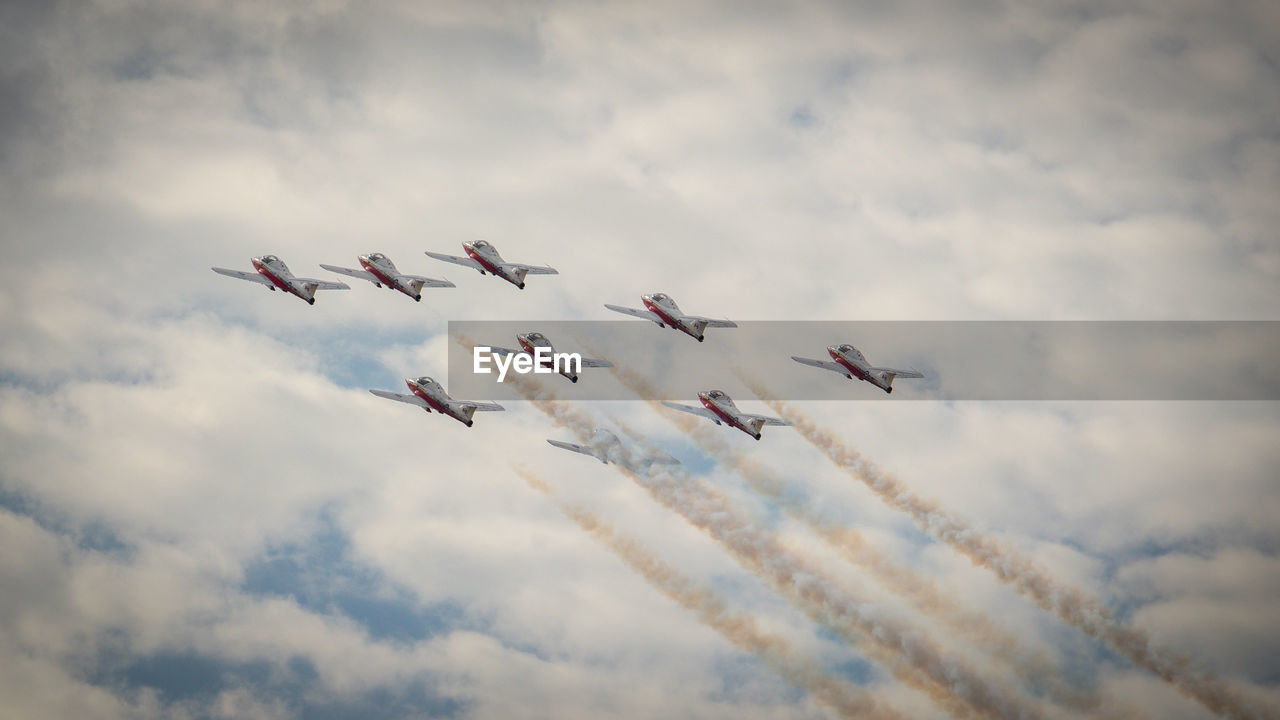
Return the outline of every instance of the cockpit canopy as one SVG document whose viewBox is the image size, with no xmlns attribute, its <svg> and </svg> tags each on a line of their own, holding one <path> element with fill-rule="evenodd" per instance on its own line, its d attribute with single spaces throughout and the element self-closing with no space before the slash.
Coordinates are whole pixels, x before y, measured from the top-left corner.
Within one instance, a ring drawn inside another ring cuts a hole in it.
<svg viewBox="0 0 1280 720">
<path fill-rule="evenodd" d="M 839 350 L 843 353 L 849 353 L 854 351 L 854 347 L 848 344 L 844 344 L 839 346 Z"/>
<path fill-rule="evenodd" d="M 490 245 L 484 240 L 478 240 L 473 243 L 473 247 L 480 248 L 488 247 Z"/>
<path fill-rule="evenodd" d="M 541 341 L 545 339 L 543 335 L 537 332 L 531 332 L 526 334 L 526 338 L 531 341 Z"/>
<path fill-rule="evenodd" d="M 716 390 L 712 390 L 707 393 L 709 398 L 717 400 L 721 400 L 727 398 L 727 394 L 722 391 Z"/>
<path fill-rule="evenodd" d="M 660 302 L 664 302 L 669 298 L 665 294 L 661 293 L 654 293 L 651 297 L 654 301 Z"/>
<path fill-rule="evenodd" d="M 273 255 L 265 255 L 260 259 L 265 263 L 271 263 L 278 262 L 278 258 Z"/>
<path fill-rule="evenodd" d="M 370 253 L 368 256 L 369 259 L 375 261 L 380 261 L 385 259 L 385 256 L 381 253 L 374 252 L 376 253 Z"/>
<path fill-rule="evenodd" d="M 417 383 L 420 385 L 430 385 L 434 383 L 434 380 L 430 377 L 426 376 L 422 376 L 417 379 Z"/>
</svg>

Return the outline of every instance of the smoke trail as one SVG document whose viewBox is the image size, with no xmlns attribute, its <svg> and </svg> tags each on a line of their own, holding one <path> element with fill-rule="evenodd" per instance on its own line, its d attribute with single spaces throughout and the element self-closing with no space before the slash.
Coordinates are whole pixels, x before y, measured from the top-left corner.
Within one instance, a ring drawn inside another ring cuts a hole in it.
<svg viewBox="0 0 1280 720">
<path fill-rule="evenodd" d="M 1092 711 L 1098 708 L 1099 700 L 1096 694 L 1078 690 L 1061 681 L 1058 671 L 1043 654 L 1024 651 L 1013 636 L 999 628 L 987 615 L 962 609 L 929 579 L 900 564 L 868 543 L 859 531 L 835 523 L 786 494 L 787 483 L 777 472 L 734 451 L 717 428 L 689 415 L 669 412 L 659 403 L 649 399 L 648 404 L 720 462 L 730 466 L 755 490 L 821 537 L 848 561 L 870 572 L 891 591 L 958 634 L 971 639 L 1003 662 L 1034 689 L 1045 692 L 1054 700 L 1077 711 Z M 610 369 L 617 379 L 642 398 L 658 398 L 658 390 L 639 374 L 619 364 Z"/>
<path fill-rule="evenodd" d="M 976 565 L 987 569 L 1040 607 L 1104 643 L 1137 665 L 1147 669 L 1214 713 L 1227 718 L 1240 719 L 1280 716 L 1256 706 L 1218 678 L 1195 671 L 1186 657 L 1171 651 L 1153 647 L 1146 633 L 1123 624 L 1100 601 L 1081 590 L 1056 582 L 1024 555 L 981 533 L 941 510 L 937 503 L 917 497 L 900 482 L 788 404 L 776 399 L 758 382 L 740 373 L 741 378 L 768 406 L 791 422 L 807 441 L 825 453 L 836 465 L 861 482 L 891 506 L 908 514 L 923 531 L 957 549 Z"/>
<path fill-rule="evenodd" d="M 760 533 L 749 520 L 719 493 L 704 487 L 681 469 L 656 468 L 646 476 L 619 465 L 613 466 L 647 491 L 653 498 L 720 542 L 745 568 L 765 580 L 812 619 L 859 646 L 863 653 L 889 670 L 903 682 L 922 691 L 944 710 L 961 718 L 976 714 L 994 717 L 1033 718 L 1043 716 L 1039 709 L 992 685 L 963 662 L 944 658 L 941 650 L 919 632 L 877 615 L 871 606 L 848 597 L 823 576 L 819 570 L 779 545 L 774 536 Z M 540 410 L 585 441 L 594 433 L 595 423 L 582 412 L 555 401 L 554 393 L 538 387 L 537 382 L 518 376 L 511 384 Z"/>
<path fill-rule="evenodd" d="M 724 599 L 710 588 L 701 587 L 634 541 L 618 536 L 611 527 L 587 509 L 572 505 L 557 497 L 548 484 L 525 467 L 516 465 L 512 467 L 530 486 L 548 496 L 562 512 L 609 549 L 659 591 L 685 608 L 739 649 L 759 657 L 789 682 L 808 691 L 815 700 L 845 718 L 878 718 L 882 720 L 898 720 L 902 717 L 898 712 L 878 701 L 862 688 L 826 673 L 813 660 L 797 657 L 786 638 L 761 631 L 751 615 L 729 611 Z"/>
</svg>

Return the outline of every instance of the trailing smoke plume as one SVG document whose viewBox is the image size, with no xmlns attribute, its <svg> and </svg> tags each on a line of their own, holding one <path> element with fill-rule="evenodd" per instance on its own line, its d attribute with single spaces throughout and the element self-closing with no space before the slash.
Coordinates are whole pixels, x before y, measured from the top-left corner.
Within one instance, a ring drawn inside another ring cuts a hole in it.
<svg viewBox="0 0 1280 720">
<path fill-rule="evenodd" d="M 514 466 L 515 471 L 532 487 L 548 496 L 562 512 L 616 555 L 654 587 L 692 613 L 736 647 L 763 660 L 786 680 L 808 691 L 815 700 L 845 718 L 877 718 L 883 720 L 897 720 L 902 716 L 861 688 L 826 672 L 810 659 L 798 657 L 785 638 L 761 630 L 751 615 L 729 610 L 724 599 L 711 588 L 701 587 L 634 541 L 618 536 L 611 527 L 587 509 L 572 505 L 557 497 L 547 483 L 522 466 Z"/>
<path fill-rule="evenodd" d="M 960 718 L 975 715 L 991 717 L 1034 718 L 1043 716 L 1039 708 L 1006 689 L 994 685 L 960 660 L 948 658 L 919 631 L 879 615 L 871 605 L 849 597 L 821 573 L 819 569 L 782 547 L 773 535 L 760 532 L 753 522 L 719 493 L 701 484 L 681 469 L 656 468 L 646 476 L 621 466 L 614 466 L 646 490 L 655 499 L 716 539 L 748 570 L 764 580 L 810 617 L 858 646 L 870 658 L 888 669 L 901 681 L 925 693 L 944 710 Z M 535 406 L 586 443 L 594 433 L 595 423 L 588 414 L 555 400 L 555 394 L 529 378 L 517 377 L 512 385 Z"/>
<path fill-rule="evenodd" d="M 1045 692 L 1054 700 L 1077 711 L 1094 711 L 1099 704 L 1096 694 L 1075 689 L 1061 680 L 1060 675 L 1045 655 L 1024 650 L 1013 636 L 999 627 L 986 615 L 965 610 L 949 597 L 930 579 L 908 568 L 874 547 L 857 530 L 835 523 L 787 493 L 787 482 L 775 471 L 734 451 L 721 432 L 700 419 L 666 410 L 660 403 L 649 401 L 650 405 L 718 461 L 733 468 L 755 490 L 821 537 L 848 561 L 870 572 L 887 588 L 959 635 L 968 638 L 1002 661 L 1033 688 Z M 658 397 L 658 391 L 645 378 L 618 363 L 610 369 L 618 380 L 642 398 Z"/>
<path fill-rule="evenodd" d="M 917 497 L 900 482 L 791 406 L 774 398 L 760 383 L 740 374 L 744 382 L 775 411 L 791 422 L 807 441 L 825 453 L 836 465 L 861 482 L 889 505 L 908 514 L 923 531 L 957 549 L 976 565 L 987 569 L 1037 605 L 1106 644 L 1118 653 L 1170 683 L 1184 694 L 1218 715 L 1233 719 L 1278 718 L 1280 713 L 1258 707 L 1220 679 L 1194 670 L 1185 656 L 1153 646 L 1145 632 L 1122 623 L 1097 599 L 1084 591 L 1058 582 L 1024 555 L 983 534 L 942 510 L 937 503 Z"/>
</svg>

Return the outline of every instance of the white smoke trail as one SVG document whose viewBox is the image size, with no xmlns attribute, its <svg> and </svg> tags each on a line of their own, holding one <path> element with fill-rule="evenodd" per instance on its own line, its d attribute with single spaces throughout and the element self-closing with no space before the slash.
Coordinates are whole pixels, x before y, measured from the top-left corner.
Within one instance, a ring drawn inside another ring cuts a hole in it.
<svg viewBox="0 0 1280 720">
<path fill-rule="evenodd" d="M 776 412 L 792 423 L 805 439 L 828 456 L 832 462 L 865 485 L 889 505 L 908 514 L 923 531 L 957 549 L 977 566 L 987 569 L 1043 609 L 1101 641 L 1139 666 L 1147 669 L 1216 714 L 1235 720 L 1280 716 L 1276 710 L 1260 708 L 1222 680 L 1192 669 L 1188 658 L 1171 651 L 1154 647 L 1146 633 L 1122 623 L 1098 600 L 1082 590 L 1059 583 L 1022 554 L 945 513 L 935 502 L 919 498 L 900 482 L 788 404 L 776 399 L 762 384 L 740 373 L 741 379 Z"/>
<path fill-rule="evenodd" d="M 844 637 L 903 682 L 923 692 L 942 709 L 958 717 L 979 716 L 1033 719 L 1044 715 L 1039 708 L 982 677 L 961 660 L 945 658 L 941 649 L 918 631 L 879 615 L 871 605 L 847 596 L 811 564 L 783 548 L 773 535 L 760 532 L 746 516 L 714 489 L 708 488 L 679 468 L 655 468 L 646 476 L 622 466 L 613 466 L 647 491 L 653 498 L 720 542 L 745 568 L 765 580 L 812 619 Z M 593 436 L 596 423 L 589 415 L 556 400 L 555 394 L 529 379 L 518 376 L 510 384 L 555 422 L 575 433 L 585 443 Z"/>
<path fill-rule="evenodd" d="M 731 467 L 756 491 L 821 537 L 848 561 L 871 572 L 885 587 L 960 636 L 968 638 L 1005 663 L 1007 667 L 1036 690 L 1045 692 L 1055 701 L 1077 712 L 1090 712 L 1098 709 L 1099 699 L 1095 694 L 1076 689 L 1061 680 L 1060 674 L 1043 653 L 1032 653 L 1021 648 L 1016 638 L 996 625 L 988 616 L 962 608 L 929 579 L 902 565 L 870 544 L 857 530 L 836 523 L 787 494 L 788 483 L 777 472 L 734 451 L 720 430 L 697 418 L 669 411 L 656 401 L 648 400 L 648 404 L 689 437 L 702 449 L 721 463 Z M 643 377 L 619 364 L 609 369 L 618 380 L 642 398 L 658 398 L 658 390 Z"/>
<path fill-rule="evenodd" d="M 558 497 L 547 482 L 523 466 L 513 466 L 516 472 L 532 487 L 550 498 L 562 512 L 616 555 L 654 587 L 692 613 L 736 647 L 763 660 L 787 681 L 806 690 L 818 702 L 836 712 L 840 717 L 888 720 L 900 720 L 903 716 L 862 688 L 828 673 L 810 659 L 798 657 L 786 638 L 760 630 L 752 615 L 730 611 L 723 597 L 708 587 L 700 586 L 632 540 L 619 536 L 610 526 L 589 510 L 569 503 Z"/>
</svg>

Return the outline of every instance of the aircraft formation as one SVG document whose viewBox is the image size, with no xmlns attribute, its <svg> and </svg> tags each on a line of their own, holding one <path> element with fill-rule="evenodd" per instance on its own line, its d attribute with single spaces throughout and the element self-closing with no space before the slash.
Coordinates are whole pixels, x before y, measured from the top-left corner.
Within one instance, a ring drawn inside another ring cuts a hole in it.
<svg viewBox="0 0 1280 720">
<path fill-rule="evenodd" d="M 1055 582 L 1020 555 L 1007 554 L 962 522 L 941 513 L 935 503 L 916 497 L 895 480 L 862 468 L 864 461 L 822 432 L 799 420 L 797 430 L 836 464 L 888 502 L 910 514 L 920 529 L 947 543 L 979 565 L 995 570 L 1002 580 L 1043 608 L 1108 644 L 1115 652 L 1154 672 L 1212 711 L 1225 706 L 1224 717 L 1254 717 L 1240 709 L 1246 705 L 1215 679 L 1188 671 L 1157 649 L 1130 641 L 1135 632 L 1097 609 L 1099 601 Z M 936 650 L 922 643 L 917 633 L 861 615 L 864 601 L 844 597 L 823 581 L 806 581 L 796 604 L 812 618 L 846 638 L 864 637 L 910 660 L 921 647 L 925 663 L 912 663 L 911 685 L 924 681 L 930 689 L 955 688 L 943 701 L 959 701 L 987 716 L 1037 717 L 1038 713 L 994 692 L 960 666 L 938 663 Z M 753 533 L 741 553 L 734 538 L 750 531 L 745 524 L 721 522 L 733 508 L 713 501 L 714 495 L 680 498 L 642 482 L 654 497 L 701 529 L 707 530 L 744 561 L 744 565 L 783 592 L 793 591 L 797 571 L 813 579 L 822 575 L 787 549 Z M 679 468 L 680 461 L 640 438 L 621 439 L 610 430 L 576 421 L 557 423 L 572 428 L 582 444 L 548 437 L 548 445 L 613 465 L 634 476 L 688 478 Z M 471 428 L 477 412 L 506 410 L 499 403 L 453 399 L 437 380 L 423 376 L 405 379 L 409 394 L 370 388 L 373 395 L 451 417 Z M 826 346 L 828 360 L 790 355 L 794 362 L 865 382 L 889 394 L 897 378 L 924 378 L 922 372 L 873 365 L 860 349 L 846 342 Z M 787 419 L 744 412 L 723 390 L 711 389 L 696 393 L 698 405 L 662 402 L 666 408 L 694 415 L 761 440 L 764 427 L 792 425 Z M 584 358 L 572 372 L 547 363 L 547 355 L 557 355 L 549 338 L 538 331 L 518 332 L 514 348 L 490 347 L 490 357 L 502 372 L 522 360 L 526 372 L 534 366 L 578 384 L 580 369 L 614 367 L 608 359 Z M 318 290 L 351 289 L 344 283 L 294 276 L 285 263 L 272 254 L 251 258 L 254 273 L 214 267 L 214 272 L 289 293 L 314 306 Z M 321 264 L 325 270 L 395 290 L 420 303 L 422 289 L 455 287 L 450 281 L 401 273 L 387 256 L 376 252 L 357 256 L 361 269 Z M 605 304 L 605 308 L 681 332 L 702 343 L 708 328 L 737 328 L 733 321 L 685 314 L 668 294 L 652 293 L 641 296 L 644 309 Z M 527 276 L 559 274 L 555 268 L 506 262 L 490 243 L 477 241 L 463 244 L 466 257 L 427 252 L 429 257 L 471 268 L 524 289 Z M 763 494 L 781 499 L 780 487 L 769 471 L 757 467 L 742 477 Z M 817 529 L 829 529 L 827 521 L 786 505 L 788 515 Z M 903 587 L 903 591 L 934 608 L 940 597 Z M 888 564 L 878 571 L 896 584 L 904 572 Z M 481 370 L 481 353 L 477 353 L 475 369 Z M 935 523 L 948 529 L 945 533 L 935 531 Z M 977 627 L 984 640 L 989 630 Z M 1073 688 L 1070 703 L 1079 702 Z M 973 622 L 965 612 L 965 626 Z"/>
<path fill-rule="evenodd" d="M 499 403 L 454 399 L 432 377 L 405 378 L 409 395 L 371 388 L 372 395 L 444 414 L 471 428 L 476 411 L 504 411 Z M 451 281 L 401 273 L 389 257 L 378 251 L 356 256 L 362 270 L 321 263 L 326 271 L 370 282 L 376 287 L 398 291 L 420 303 L 423 288 L 456 288 Z M 261 284 L 272 291 L 281 290 L 314 305 L 317 290 L 350 290 L 346 283 L 293 276 L 287 265 L 274 254 L 250 258 L 255 273 L 217 267 L 211 268 L 216 273 Z M 659 292 L 640 296 L 644 309 L 605 304 L 606 309 L 655 323 L 661 328 L 671 328 L 704 343 L 707 328 L 737 328 L 733 321 L 686 314 L 669 295 Z M 522 290 L 528 275 L 558 275 L 556 268 L 506 262 L 492 244 L 484 240 L 462 243 L 466 257 L 426 251 L 426 256 L 500 278 Z M 668 408 L 704 417 L 719 426 L 729 426 L 760 441 L 764 425 L 785 426 L 791 423 L 781 418 L 751 414 L 738 409 L 731 397 L 721 390 L 710 389 L 696 394 L 701 406 L 662 402 Z M 872 366 L 860 350 L 849 344 L 827 346 L 832 362 L 793 356 L 795 362 L 836 372 L 852 380 L 865 381 L 891 394 L 895 378 L 923 378 L 919 371 Z M 548 439 L 551 446 L 592 456 L 603 462 L 656 463 L 678 463 L 674 458 L 636 458 L 634 451 L 607 430 L 600 428 L 588 446 Z M 516 335 L 518 348 L 491 347 L 492 355 L 526 360 L 549 368 L 547 358 L 554 354 L 554 346 L 542 333 L 531 331 Z M 609 360 L 582 357 L 580 368 L 602 368 L 614 366 Z M 573 383 L 579 382 L 578 372 L 556 367 L 555 371 Z"/>
</svg>

